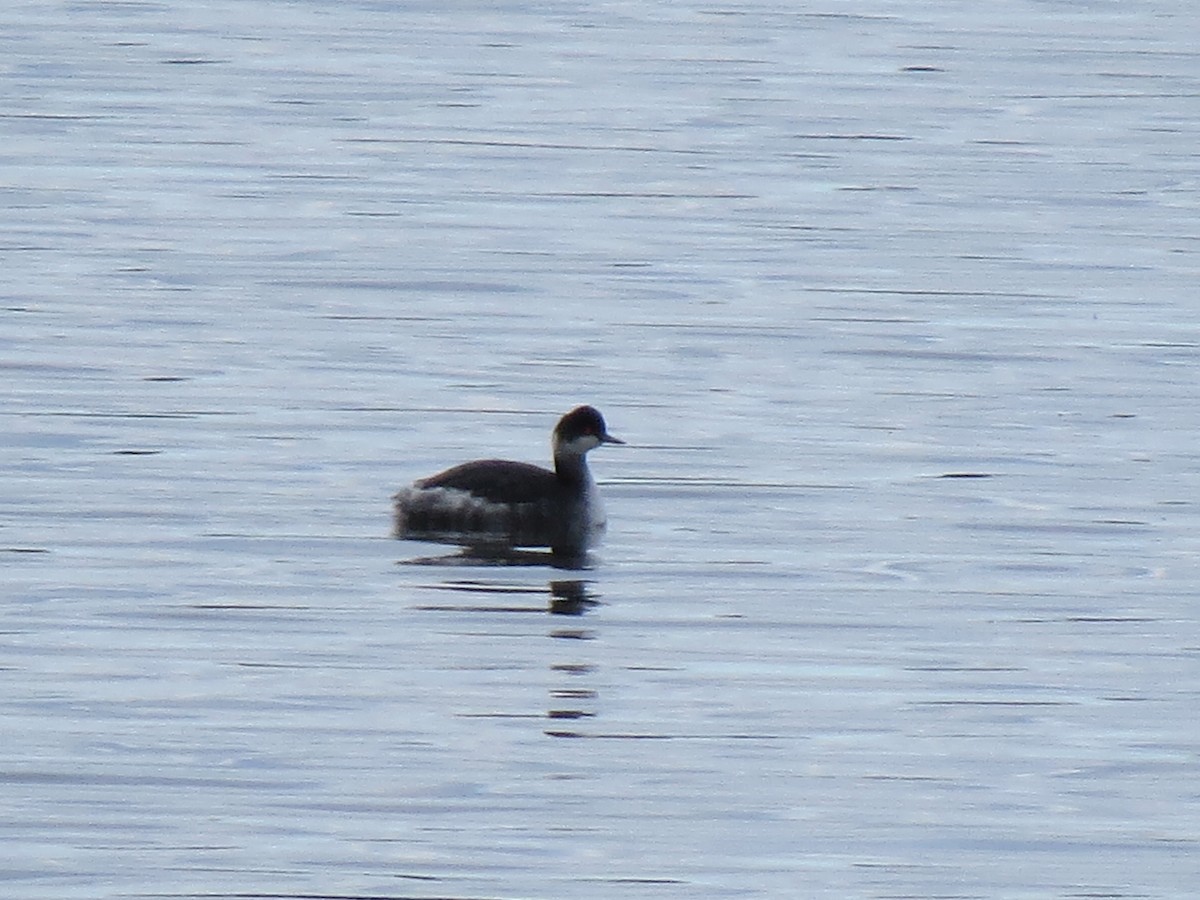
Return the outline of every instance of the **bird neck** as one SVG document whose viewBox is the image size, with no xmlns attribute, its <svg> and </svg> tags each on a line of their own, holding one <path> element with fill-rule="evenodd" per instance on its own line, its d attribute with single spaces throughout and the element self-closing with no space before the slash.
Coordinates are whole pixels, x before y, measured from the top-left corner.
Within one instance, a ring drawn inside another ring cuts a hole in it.
<svg viewBox="0 0 1200 900">
<path fill-rule="evenodd" d="M 561 451 L 554 454 L 555 473 L 561 482 L 572 484 L 584 484 L 591 478 L 586 462 L 586 454 Z"/>
</svg>

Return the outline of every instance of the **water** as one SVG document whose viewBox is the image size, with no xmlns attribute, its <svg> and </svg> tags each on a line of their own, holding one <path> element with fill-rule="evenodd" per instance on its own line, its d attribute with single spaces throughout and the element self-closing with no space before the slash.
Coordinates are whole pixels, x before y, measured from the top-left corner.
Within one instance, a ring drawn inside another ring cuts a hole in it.
<svg viewBox="0 0 1200 900">
<path fill-rule="evenodd" d="M 13 4 L 3 21 L 3 435 L 0 893 L 15 898 L 311 896 L 500 898 L 849 897 L 1191 897 L 1200 874 L 1197 432 L 1197 15 L 1186 3 L 1140 4 L 667 4 L 426 6 L 418 3 Z M 438 547 L 389 540 L 389 494 L 411 479 L 481 454 L 545 462 L 553 421 L 577 402 L 595 403 L 628 445 L 592 454 L 611 518 L 609 540 L 586 570 L 471 564 Z"/>
</svg>

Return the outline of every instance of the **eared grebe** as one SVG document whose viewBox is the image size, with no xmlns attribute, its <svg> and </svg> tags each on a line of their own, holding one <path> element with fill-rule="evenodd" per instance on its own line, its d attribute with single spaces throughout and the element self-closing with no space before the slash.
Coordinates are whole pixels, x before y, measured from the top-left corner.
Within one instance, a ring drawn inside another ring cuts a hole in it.
<svg viewBox="0 0 1200 900">
<path fill-rule="evenodd" d="M 586 460 L 586 453 L 603 443 L 624 444 L 607 433 L 603 416 L 591 406 L 580 406 L 560 418 L 552 435 L 554 471 L 525 463 L 491 459 L 465 463 L 419 481 L 395 494 L 395 536 L 470 546 L 549 547 L 557 554 L 580 554 L 593 544 L 604 530 L 605 518 Z"/>
</svg>

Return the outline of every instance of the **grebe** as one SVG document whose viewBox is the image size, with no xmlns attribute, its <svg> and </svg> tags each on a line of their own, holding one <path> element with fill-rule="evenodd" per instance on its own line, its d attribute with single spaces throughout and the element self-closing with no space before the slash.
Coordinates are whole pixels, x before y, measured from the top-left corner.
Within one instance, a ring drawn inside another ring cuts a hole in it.
<svg viewBox="0 0 1200 900">
<path fill-rule="evenodd" d="M 557 554 L 580 554 L 597 541 L 605 528 L 605 517 L 586 460 L 587 452 L 602 444 L 624 444 L 608 433 L 602 415 L 592 406 L 580 406 L 560 418 L 552 434 L 554 472 L 528 463 L 489 459 L 465 463 L 418 481 L 395 495 L 395 536 L 475 547 L 549 547 Z"/>
</svg>

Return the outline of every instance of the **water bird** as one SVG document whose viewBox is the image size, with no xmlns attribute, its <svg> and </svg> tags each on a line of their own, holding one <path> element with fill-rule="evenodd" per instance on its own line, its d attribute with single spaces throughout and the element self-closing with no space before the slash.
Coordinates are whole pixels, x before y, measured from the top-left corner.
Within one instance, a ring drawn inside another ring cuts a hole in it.
<svg viewBox="0 0 1200 900">
<path fill-rule="evenodd" d="M 594 545 L 604 531 L 606 520 L 586 459 L 587 452 L 603 444 L 625 444 L 608 433 L 606 424 L 599 410 L 587 405 L 575 408 L 561 417 L 552 433 L 553 471 L 529 463 L 492 459 L 467 462 L 419 480 L 395 494 L 395 536 L 479 548 L 549 548 L 556 554 L 578 556 Z"/>
</svg>

